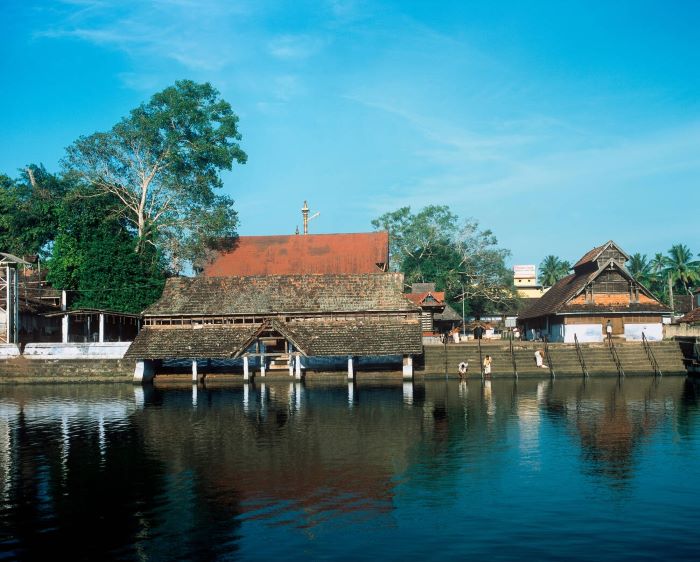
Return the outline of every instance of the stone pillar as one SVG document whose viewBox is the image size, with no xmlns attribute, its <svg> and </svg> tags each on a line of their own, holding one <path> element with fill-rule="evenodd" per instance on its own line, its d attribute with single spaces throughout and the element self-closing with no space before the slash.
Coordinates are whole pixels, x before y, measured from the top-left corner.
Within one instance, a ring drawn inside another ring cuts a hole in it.
<svg viewBox="0 0 700 562">
<path fill-rule="evenodd" d="M 68 343 L 68 338 L 69 318 L 67 312 L 67 294 L 65 290 L 62 291 L 61 308 L 62 311 L 66 312 L 62 317 L 62 343 Z"/>
<path fill-rule="evenodd" d="M 197 384 L 198 380 L 198 367 L 197 360 L 195 359 L 193 360 L 192 361 L 192 382 Z"/>
<path fill-rule="evenodd" d="M 404 380 L 412 380 L 414 372 L 413 369 L 413 360 L 412 356 L 408 355 L 403 355 L 403 369 L 402 371 Z"/>
<path fill-rule="evenodd" d="M 301 364 L 300 355 L 296 355 L 295 358 L 295 378 L 299 380 L 301 379 Z"/>
<path fill-rule="evenodd" d="M 266 374 L 266 361 L 265 356 L 264 354 L 260 356 L 261 365 L 260 369 L 260 376 L 265 378 Z"/>
<path fill-rule="evenodd" d="M 104 314 L 100 312 L 99 317 L 99 343 L 104 343 L 104 334 L 105 330 L 104 321 Z"/>
<path fill-rule="evenodd" d="M 348 360 L 347 367 L 348 371 L 347 372 L 347 377 L 348 381 L 350 381 L 354 380 L 354 357 L 350 356 L 348 356 L 347 362 Z"/>
<path fill-rule="evenodd" d="M 247 382 L 250 378 L 249 369 L 249 365 L 248 356 L 244 356 L 243 359 L 243 380 Z M 247 396 L 247 391 L 246 394 Z"/>
<path fill-rule="evenodd" d="M 133 383 L 143 383 L 152 382 L 154 377 L 155 373 L 154 365 L 152 361 L 144 360 L 137 360 L 134 374 Z"/>
</svg>

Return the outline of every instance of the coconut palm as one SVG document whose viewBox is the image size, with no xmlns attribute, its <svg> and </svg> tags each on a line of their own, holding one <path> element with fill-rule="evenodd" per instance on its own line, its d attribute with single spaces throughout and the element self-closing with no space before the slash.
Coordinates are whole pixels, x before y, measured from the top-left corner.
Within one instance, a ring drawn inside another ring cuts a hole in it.
<svg viewBox="0 0 700 562">
<path fill-rule="evenodd" d="M 627 268 L 631 275 L 638 281 L 647 287 L 650 283 L 652 275 L 651 270 L 651 265 L 646 255 L 643 255 L 639 253 L 636 253 L 630 256 L 629 263 Z"/>
<path fill-rule="evenodd" d="M 567 260 L 562 260 L 556 256 L 552 255 L 547 255 L 539 266 L 539 280 L 542 285 L 547 286 L 551 286 L 553 285 L 562 278 L 566 276 L 571 268 L 571 264 Z"/>
<path fill-rule="evenodd" d="M 670 278 L 674 285 L 691 295 L 691 288 L 700 282 L 700 261 L 693 260 L 693 254 L 688 246 L 681 244 L 676 244 L 666 253 L 668 254 L 665 272 Z"/>
</svg>

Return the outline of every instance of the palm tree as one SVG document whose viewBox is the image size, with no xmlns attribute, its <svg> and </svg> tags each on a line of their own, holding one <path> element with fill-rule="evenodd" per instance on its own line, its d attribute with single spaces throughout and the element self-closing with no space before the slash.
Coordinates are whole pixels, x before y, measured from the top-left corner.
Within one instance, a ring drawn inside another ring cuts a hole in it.
<svg viewBox="0 0 700 562">
<path fill-rule="evenodd" d="M 663 255 L 664 254 L 660 252 L 655 254 L 653 259 L 649 262 L 650 269 L 650 273 L 655 276 L 660 276 L 664 271 L 667 265 L 668 259 Z"/>
<path fill-rule="evenodd" d="M 628 269 L 632 276 L 641 281 L 645 280 L 651 274 L 651 267 L 646 255 L 643 255 L 639 253 L 636 253 L 632 255 L 631 254 L 629 262 Z"/>
<path fill-rule="evenodd" d="M 700 261 L 692 260 L 693 254 L 688 246 L 681 244 L 676 244 L 668 251 L 667 266 L 665 272 L 674 284 L 685 290 L 688 294 L 692 294 L 691 289 L 696 284 L 700 283 Z"/>
<path fill-rule="evenodd" d="M 539 266 L 539 280 L 542 285 L 547 286 L 551 286 L 553 285 L 562 278 L 566 276 L 571 268 L 571 264 L 567 260 L 562 260 L 556 256 L 552 255 L 547 255 Z"/>
</svg>

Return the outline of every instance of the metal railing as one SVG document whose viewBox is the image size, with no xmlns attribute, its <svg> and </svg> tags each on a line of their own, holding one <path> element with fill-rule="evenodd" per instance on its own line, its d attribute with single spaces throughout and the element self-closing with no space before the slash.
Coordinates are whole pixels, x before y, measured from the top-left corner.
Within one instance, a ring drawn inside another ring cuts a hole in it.
<svg viewBox="0 0 700 562">
<path fill-rule="evenodd" d="M 510 354 L 512 363 L 514 378 L 518 378 L 517 366 L 514 352 L 513 339 L 512 332 L 509 343 Z"/>
<path fill-rule="evenodd" d="M 662 376 L 661 370 L 649 343 L 644 332 L 642 332 L 642 340 L 645 351 L 652 367 L 655 375 Z"/>
<path fill-rule="evenodd" d="M 578 359 L 582 369 L 583 375 L 588 378 L 589 374 L 582 351 L 581 347 L 576 334 L 574 334 L 575 349 L 576 349 Z"/>
<path fill-rule="evenodd" d="M 545 357 L 550 371 L 550 375 L 555 378 L 555 373 L 552 360 L 549 351 L 548 340 L 547 336 L 543 336 L 544 345 Z"/>
<path fill-rule="evenodd" d="M 612 337 L 609 333 L 607 336 L 608 346 L 610 351 L 617 370 L 619 376 L 626 376 L 623 369 L 613 341 Z"/>
</svg>

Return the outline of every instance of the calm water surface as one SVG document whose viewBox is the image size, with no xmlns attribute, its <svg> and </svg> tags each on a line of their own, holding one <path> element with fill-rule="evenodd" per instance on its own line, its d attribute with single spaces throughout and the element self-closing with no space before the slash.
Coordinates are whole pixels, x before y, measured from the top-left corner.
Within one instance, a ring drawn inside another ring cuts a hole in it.
<svg viewBox="0 0 700 562">
<path fill-rule="evenodd" d="M 133 388 L 127 385 L 0 387 L 0 558 L 48 560 L 67 553 L 71 559 L 110 560 L 249 560 L 272 559 L 501 560 L 524 559 L 611 560 L 700 559 L 700 387 L 684 378 L 646 378 L 538 381 L 451 382 L 349 386 L 282 384 L 197 388 Z"/>
</svg>

